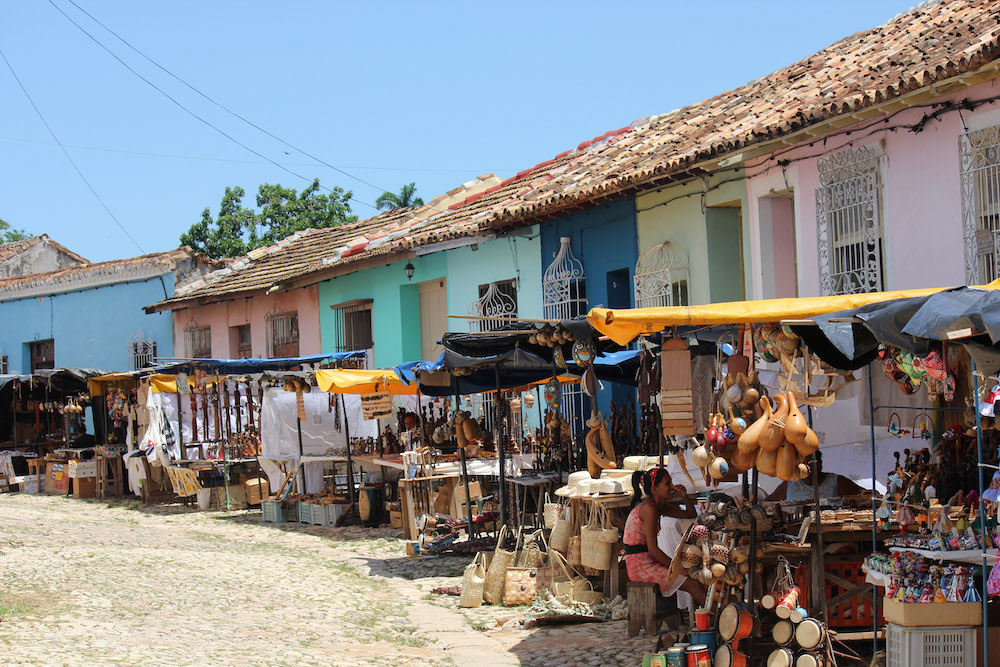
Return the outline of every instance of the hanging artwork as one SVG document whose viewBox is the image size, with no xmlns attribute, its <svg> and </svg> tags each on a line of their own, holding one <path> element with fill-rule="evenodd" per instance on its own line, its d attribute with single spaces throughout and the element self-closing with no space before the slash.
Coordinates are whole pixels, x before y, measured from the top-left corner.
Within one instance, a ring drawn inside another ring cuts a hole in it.
<svg viewBox="0 0 1000 667">
<path fill-rule="evenodd" d="M 555 410 L 559 409 L 561 394 L 561 386 L 556 378 L 552 378 L 546 383 L 544 392 L 546 404 L 552 409 Z"/>
</svg>

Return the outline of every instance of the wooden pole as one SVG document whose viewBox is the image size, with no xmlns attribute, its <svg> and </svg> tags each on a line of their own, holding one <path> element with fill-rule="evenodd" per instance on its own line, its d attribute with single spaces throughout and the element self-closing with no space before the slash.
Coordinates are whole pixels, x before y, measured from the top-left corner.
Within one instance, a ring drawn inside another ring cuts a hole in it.
<svg viewBox="0 0 1000 667">
<path fill-rule="evenodd" d="M 820 610 L 824 624 L 828 622 L 828 612 L 825 602 L 825 563 L 821 517 L 818 475 L 818 450 L 812 454 L 812 474 L 814 509 L 814 523 L 816 530 L 816 538 L 812 548 L 814 556 L 812 563 L 818 571 L 812 572 L 810 578 L 812 582 L 814 596 L 810 596 L 813 608 L 812 614 L 815 618 L 815 609 Z M 807 406 L 807 412 L 809 427 L 813 428 L 813 417 L 812 406 Z M 810 359 L 806 358 L 803 363 L 808 367 Z M 873 523 L 875 518 L 873 514 Z"/>
<path fill-rule="evenodd" d="M 473 520 L 473 514 L 471 506 L 471 495 L 469 487 L 469 479 L 467 467 L 466 453 L 464 448 L 459 445 L 458 450 L 460 459 L 462 475 L 462 482 L 464 486 L 466 502 L 469 540 L 476 538 L 476 531 Z M 456 406 L 459 402 L 459 391 L 456 379 L 455 392 Z M 460 425 L 456 425 L 456 429 L 463 427 Z M 456 444 L 458 444 L 458 440 L 456 436 Z"/>
<path fill-rule="evenodd" d="M 353 472 L 353 463 L 351 449 L 351 443 L 349 425 L 349 420 L 346 409 L 346 402 L 342 393 L 341 396 L 341 401 L 343 412 L 343 419 L 345 435 L 347 443 L 347 474 L 348 490 L 349 496 L 348 498 L 350 506 L 354 504 L 356 499 Z"/>
<path fill-rule="evenodd" d="M 496 443 L 499 467 L 499 478 L 500 482 L 499 495 L 501 518 L 501 525 L 507 525 L 506 484 L 506 472 L 505 474 L 506 461 L 501 424 L 500 401 L 502 399 L 500 391 L 501 385 L 499 369 L 499 365 L 494 365 L 495 379 L 495 385 L 497 394 L 494 403 Z"/>
</svg>

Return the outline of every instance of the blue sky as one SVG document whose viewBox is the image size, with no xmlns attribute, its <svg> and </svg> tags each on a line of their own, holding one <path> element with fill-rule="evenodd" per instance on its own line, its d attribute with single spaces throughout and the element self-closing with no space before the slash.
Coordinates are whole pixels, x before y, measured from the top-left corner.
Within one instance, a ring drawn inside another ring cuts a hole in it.
<svg viewBox="0 0 1000 667">
<path fill-rule="evenodd" d="M 171 2 L 73 1 L 167 70 L 278 137 L 366 182 L 362 183 L 318 163 L 222 111 L 125 46 L 67 0 L 7 3 L 0 29 L 0 48 L 45 118 L 99 196 L 138 243 L 130 241 L 96 199 L 54 142 L 4 63 L 0 60 L 0 156 L 0 218 L 35 234 L 45 233 L 95 262 L 172 248 L 207 205 L 215 212 L 226 186 L 243 186 L 251 203 L 259 183 L 270 182 L 301 189 L 307 182 L 254 155 L 188 114 L 126 69 L 58 11 L 57 6 L 142 75 L 199 116 L 253 150 L 303 176 L 354 191 L 353 212 L 368 218 L 381 187 L 392 191 L 413 180 L 426 200 L 484 172 L 506 177 L 609 130 L 713 96 L 798 60 L 849 34 L 880 24 L 912 5 L 909 1 L 842 0 L 834 5 L 809 2 L 519 2 L 487 3 L 179 1 Z"/>
</svg>

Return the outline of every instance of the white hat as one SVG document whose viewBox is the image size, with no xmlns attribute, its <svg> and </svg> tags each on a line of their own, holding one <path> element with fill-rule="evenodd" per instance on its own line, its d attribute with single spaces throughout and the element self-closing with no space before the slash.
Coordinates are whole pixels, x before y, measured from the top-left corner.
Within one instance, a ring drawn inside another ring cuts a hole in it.
<svg viewBox="0 0 1000 667">
<path fill-rule="evenodd" d="M 624 469 L 632 471 L 645 471 L 659 466 L 659 456 L 646 455 L 644 456 L 628 456 L 624 458 L 623 465 Z M 666 464 L 669 457 L 664 456 L 664 463 Z"/>
<path fill-rule="evenodd" d="M 566 485 L 556 490 L 555 495 L 562 497 L 582 497 L 589 493 L 592 480 L 588 471 L 577 471 L 570 474 Z"/>
<path fill-rule="evenodd" d="M 624 489 L 620 480 L 612 479 L 603 479 L 590 483 L 591 495 L 624 494 Z"/>
</svg>

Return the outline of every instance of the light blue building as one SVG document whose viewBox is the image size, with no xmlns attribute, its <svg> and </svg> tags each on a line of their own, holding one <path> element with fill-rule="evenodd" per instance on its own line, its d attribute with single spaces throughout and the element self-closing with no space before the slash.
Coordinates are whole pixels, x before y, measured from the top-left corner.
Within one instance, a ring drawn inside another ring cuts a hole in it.
<svg viewBox="0 0 1000 667">
<path fill-rule="evenodd" d="M 173 295 L 175 286 L 188 282 L 217 267 L 215 263 L 183 247 L 172 251 L 98 263 L 82 263 L 52 271 L 0 278 L 0 373 L 27 374 L 39 369 L 58 367 L 94 368 L 111 371 L 131 370 L 151 363 L 156 356 L 169 357 L 174 355 L 173 325 L 171 313 L 146 315 L 142 307 Z"/>
</svg>

